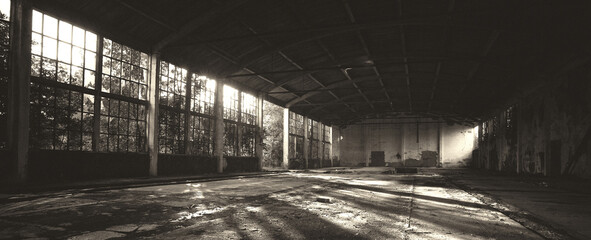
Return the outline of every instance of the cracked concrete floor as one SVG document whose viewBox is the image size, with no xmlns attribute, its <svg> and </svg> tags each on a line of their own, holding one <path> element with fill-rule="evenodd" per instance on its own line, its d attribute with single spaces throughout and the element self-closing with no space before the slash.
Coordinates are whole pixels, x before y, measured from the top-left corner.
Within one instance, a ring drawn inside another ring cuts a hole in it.
<svg viewBox="0 0 591 240">
<path fill-rule="evenodd" d="M 0 239 L 53 238 L 68 239 L 250 239 L 543 239 L 540 235 L 530 230 L 456 186 L 438 174 L 415 174 L 411 175 L 385 174 L 378 172 L 352 172 L 339 174 L 292 172 L 278 175 L 183 184 L 154 186 L 59 195 L 9 203 L 0 205 Z M 331 199 L 329 203 L 316 201 L 319 197 Z"/>
</svg>

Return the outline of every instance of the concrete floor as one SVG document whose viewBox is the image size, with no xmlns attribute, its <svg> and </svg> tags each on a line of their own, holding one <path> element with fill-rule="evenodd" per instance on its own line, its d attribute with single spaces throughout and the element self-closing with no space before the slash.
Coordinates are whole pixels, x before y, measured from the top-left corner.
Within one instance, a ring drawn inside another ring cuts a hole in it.
<svg viewBox="0 0 591 240">
<path fill-rule="evenodd" d="M 538 184 L 538 180 L 494 176 L 470 170 L 458 170 L 422 169 L 419 174 L 394 174 L 386 168 L 361 168 L 357 169 L 326 169 L 304 172 L 292 172 L 253 177 L 189 183 L 79 192 L 56 192 L 38 197 L 30 196 L 24 200 L 4 195 L 0 207 L 0 239 L 52 238 L 84 239 L 135 238 L 158 239 L 577 239 L 591 239 L 591 234 L 588 229 L 591 213 L 589 193 L 554 188 L 546 183 Z"/>
</svg>

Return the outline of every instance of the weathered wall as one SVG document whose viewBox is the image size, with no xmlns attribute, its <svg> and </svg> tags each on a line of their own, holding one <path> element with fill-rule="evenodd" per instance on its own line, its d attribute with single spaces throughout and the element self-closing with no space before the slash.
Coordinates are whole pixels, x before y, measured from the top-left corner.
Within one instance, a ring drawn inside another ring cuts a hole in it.
<svg viewBox="0 0 591 240">
<path fill-rule="evenodd" d="M 442 128 L 442 149 L 441 153 L 442 159 L 442 167 L 466 167 L 471 166 L 472 152 L 474 149 L 477 137 L 476 128 L 458 125 L 447 125 Z"/>
<path fill-rule="evenodd" d="M 553 82 L 544 86 L 539 86 L 517 102 L 514 111 L 515 134 L 508 132 L 504 124 L 506 112 L 498 112 L 494 114 L 500 121 L 500 127 L 495 129 L 494 136 L 480 141 L 480 166 L 487 169 L 517 173 L 548 175 L 571 175 L 588 178 L 591 176 L 591 82 L 588 64 L 572 71 Z"/>
<path fill-rule="evenodd" d="M 432 167 L 437 166 L 439 152 L 438 147 L 438 124 L 429 123 L 423 124 L 410 123 L 408 124 L 401 125 L 404 136 L 403 142 L 404 144 L 403 154 L 404 166 L 427 166 Z M 433 120 L 425 119 L 423 121 L 431 121 Z"/>
<path fill-rule="evenodd" d="M 469 164 L 475 140 L 475 135 L 472 127 L 434 123 L 432 119 L 420 119 L 418 126 L 415 120 L 390 120 L 368 120 L 356 125 L 349 126 L 341 130 L 340 135 L 344 137 L 340 142 L 341 166 L 364 166 L 369 163 L 372 151 L 384 151 L 386 166 L 409 166 L 432 167 L 438 166 L 440 162 L 446 167 L 464 167 Z"/>
<path fill-rule="evenodd" d="M 107 178 L 136 177 L 147 177 L 149 162 L 147 154 L 129 153 L 103 153 L 39 150 L 29 152 L 29 174 L 32 182 L 54 182 L 78 180 L 85 180 Z"/>
<path fill-rule="evenodd" d="M 334 166 L 340 166 L 340 153 L 341 139 L 340 141 L 341 135 L 341 129 L 337 126 L 332 125 L 332 130 L 332 145 L 331 143 L 333 157 L 332 155 L 332 157 Z"/>
</svg>

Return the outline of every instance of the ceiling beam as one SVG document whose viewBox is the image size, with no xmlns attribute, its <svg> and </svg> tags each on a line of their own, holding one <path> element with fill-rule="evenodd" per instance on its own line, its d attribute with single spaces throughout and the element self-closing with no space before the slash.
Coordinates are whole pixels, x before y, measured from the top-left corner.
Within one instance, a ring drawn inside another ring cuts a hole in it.
<svg viewBox="0 0 591 240">
<path fill-rule="evenodd" d="M 442 63 L 441 61 L 437 64 L 435 77 L 433 83 L 433 87 L 429 103 L 427 112 L 431 111 L 433 100 L 434 102 L 437 85 L 441 71 L 441 67 Z M 446 38 L 443 43 L 443 51 L 447 54 L 449 51 L 452 39 L 452 27 L 448 25 L 447 30 Z M 447 11 L 450 15 L 450 20 L 452 20 L 451 14 L 454 10 L 455 6 L 455 0 L 450 0 L 449 2 Z"/>
<path fill-rule="evenodd" d="M 240 69 L 250 73 L 255 73 L 255 71 L 249 68 L 244 64 L 241 63 L 228 53 L 213 44 L 208 43 L 204 45 L 214 54 L 220 57 L 226 61 L 234 65 Z M 139 13 L 139 14 L 156 23 L 173 31 L 176 30 L 169 24 L 150 16 L 150 15 L 135 7 L 125 2 L 125 6 Z M 255 76 L 266 82 L 273 84 L 275 82 L 263 76 Z M 193 37 L 193 39 L 202 40 L 197 37 Z M 300 96 L 294 93 L 292 94 L 296 97 Z M 289 91 L 289 89 L 282 88 L 286 91 Z"/>
<path fill-rule="evenodd" d="M 281 51 L 276 52 L 283 58 L 295 67 L 300 70 L 303 70 L 303 67 L 297 63 L 296 62 Z M 258 33 L 251 27 L 242 20 L 237 19 L 236 17 L 231 17 L 236 21 L 238 22 L 242 25 L 249 31 L 254 34 Z M 307 74 L 307 77 L 313 81 L 320 86 L 325 88 L 326 86 L 310 74 Z M 274 88 L 282 87 L 284 85 L 280 85 L 275 82 L 272 82 L 269 87 L 263 89 L 264 92 Z M 259 37 L 258 40 L 262 42 L 268 46 L 272 46 L 272 44 L 267 40 Z M 353 113 L 357 112 L 356 111 L 355 109 L 354 109 L 349 105 L 345 103 L 342 103 Z M 335 94 L 331 91 L 328 91 L 335 99 L 340 100 L 340 98 Z M 301 97 L 298 95 L 296 95 L 296 99 L 297 98 Z"/>
<path fill-rule="evenodd" d="M 465 83 L 460 90 L 457 96 L 454 107 L 454 110 L 458 108 L 459 107 L 459 103 L 466 90 L 473 84 L 473 79 L 478 70 L 482 63 L 481 62 L 477 62 L 474 66 L 468 73 Z M 501 32 L 496 30 L 492 32 L 491 33 L 484 47 L 480 53 L 479 56 L 484 58 L 485 57 L 489 54 L 494 44 L 499 37 L 500 33 Z"/>
<path fill-rule="evenodd" d="M 405 33 L 404 29 L 404 25 L 400 25 L 401 49 L 402 54 L 404 58 L 404 63 L 405 61 L 404 67 L 406 75 L 407 92 L 408 98 L 409 111 L 412 112 L 413 110 L 412 102 L 411 87 L 411 83 L 409 69 L 407 54 L 406 43 Z M 402 13 L 402 0 L 398 0 L 397 2 L 398 6 L 398 15 L 401 20 L 403 16 Z"/>
<path fill-rule="evenodd" d="M 287 34 L 295 34 L 301 36 L 308 36 L 303 38 L 296 38 L 292 41 L 286 42 L 271 48 L 266 48 L 261 51 L 256 51 L 255 47 L 251 52 L 242 55 L 241 59 L 245 59 L 244 66 L 248 66 L 258 61 L 267 56 L 303 43 L 320 40 L 327 37 L 359 30 L 401 26 L 406 25 L 423 25 L 448 26 L 450 23 L 445 23 L 446 15 L 436 15 L 432 16 L 428 16 L 408 19 L 380 22 L 381 23 L 375 23 L 359 24 L 351 26 L 352 24 L 329 26 L 312 29 L 308 28 L 301 31 L 296 30 L 280 32 L 279 36 Z M 208 43 L 224 41 L 224 39 L 215 39 L 208 41 L 176 45 L 170 47 L 184 47 L 207 44 Z M 269 34 L 259 34 L 255 36 L 249 34 L 249 38 L 263 37 L 268 38 L 273 36 L 277 33 L 271 33 Z M 472 27 L 482 29 L 481 25 Z M 228 71 L 230 74 L 238 71 L 236 70 L 232 71 Z M 478 14 L 477 12 L 471 12 L 468 14 Z M 290 1 L 287 1 L 288 4 L 294 4 Z M 236 40 L 244 39 L 240 37 L 235 39 Z M 461 26 L 453 24 L 459 28 Z M 319 32 L 321 33 L 314 34 L 314 32 Z M 486 14 L 484 12 L 479 14 Z"/>
<path fill-rule="evenodd" d="M 373 59 L 372 58 L 371 54 L 364 38 L 359 30 L 355 30 L 356 34 L 361 44 L 363 49 L 369 60 Z M 377 78 L 376 78 L 381 86 L 383 87 L 385 96 L 388 100 L 392 100 L 388 93 L 386 89 L 382 78 L 377 68 L 378 67 L 372 66 L 372 68 Z M 352 24 L 356 24 L 357 22 L 352 11 L 348 1 L 347 0 L 343 0 L 343 3 L 346 11 L 349 18 L 349 20 Z M 391 102 L 389 107 L 393 108 L 393 104 Z M 373 104 L 370 104 L 371 107 L 374 108 Z M 346 72 L 346 68 L 344 71 L 345 71 L 346 75 L 349 76 Z"/>
<path fill-rule="evenodd" d="M 437 65 L 435 73 L 435 77 L 433 83 L 431 94 L 428 107 L 428 111 L 431 109 L 433 101 L 435 97 L 436 87 L 437 89 L 437 83 L 439 79 L 441 68 L 441 63 L 440 61 Z"/>
<path fill-rule="evenodd" d="M 397 27 L 402 25 L 411 26 L 448 26 L 450 23 L 445 22 L 448 18 L 448 13 L 444 14 L 439 14 L 402 19 L 391 20 L 367 23 L 353 23 L 318 26 L 295 29 L 276 31 L 264 32 L 260 33 L 219 38 L 215 38 L 194 42 L 189 42 L 178 46 L 189 45 L 199 45 L 207 43 L 214 43 L 226 41 L 238 41 L 248 39 L 283 37 L 287 37 L 295 35 L 307 35 L 315 38 L 320 36 L 340 34 L 350 32 L 362 30 L 377 29 Z M 495 30 L 499 26 L 488 26 L 480 24 L 461 24 L 453 23 L 453 27 L 461 28 L 487 30 Z M 460 16 L 468 16 L 468 15 L 480 17 L 487 14 L 496 14 L 496 12 L 486 11 L 468 11 L 466 12 L 456 12 L 453 14 Z"/>
<path fill-rule="evenodd" d="M 223 3 L 209 10 L 203 14 L 200 14 L 195 18 L 187 22 L 177 30 L 174 30 L 174 33 L 168 35 L 164 38 L 154 45 L 154 51 L 158 52 L 165 47 L 174 42 L 194 32 L 205 24 L 215 18 L 228 13 L 239 7 L 249 0 L 238 0 L 236 1 L 223 1 Z"/>
</svg>

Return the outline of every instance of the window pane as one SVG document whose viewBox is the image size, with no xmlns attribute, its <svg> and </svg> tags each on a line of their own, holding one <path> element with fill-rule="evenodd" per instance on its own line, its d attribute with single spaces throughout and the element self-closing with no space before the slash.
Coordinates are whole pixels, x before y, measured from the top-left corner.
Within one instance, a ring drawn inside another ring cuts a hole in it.
<svg viewBox="0 0 591 240">
<path fill-rule="evenodd" d="M 69 43 L 71 43 L 72 33 L 72 25 L 66 22 L 62 21 L 60 21 L 59 24 L 59 40 Z"/>
<path fill-rule="evenodd" d="M 58 23 L 57 19 L 54 18 L 47 15 L 44 15 L 43 22 L 43 34 L 50 37 L 55 38 L 57 38 L 57 33 Z"/>
</svg>

